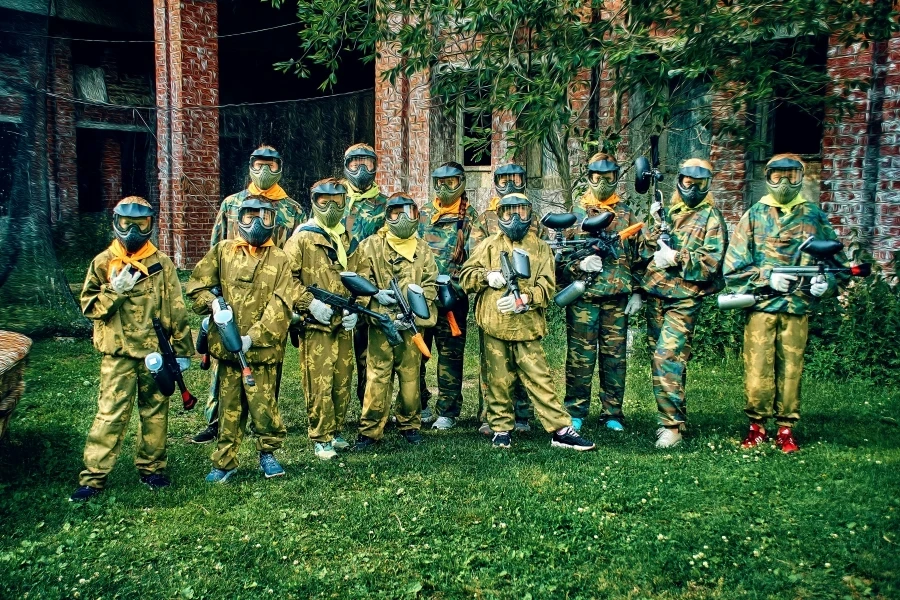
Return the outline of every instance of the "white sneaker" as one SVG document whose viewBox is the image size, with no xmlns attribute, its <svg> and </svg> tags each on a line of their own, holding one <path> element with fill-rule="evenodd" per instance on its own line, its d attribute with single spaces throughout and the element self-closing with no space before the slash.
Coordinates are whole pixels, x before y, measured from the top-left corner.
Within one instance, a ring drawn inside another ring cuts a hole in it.
<svg viewBox="0 0 900 600">
<path fill-rule="evenodd" d="M 421 412 L 420 419 L 422 424 L 429 424 L 435 422 L 436 417 L 433 413 L 430 407 L 428 407 Z"/>
<path fill-rule="evenodd" d="M 679 430 L 671 428 L 662 427 L 657 430 L 657 435 L 656 448 L 665 449 L 671 448 L 677 446 L 682 440 L 682 436 Z"/>
<path fill-rule="evenodd" d="M 493 436 L 493 432 L 490 427 L 490 426 L 487 422 L 483 422 L 479 428 L 478 432 L 483 435 L 488 436 Z"/>
<path fill-rule="evenodd" d="M 339 451 L 346 450 L 350 448 L 350 444 L 340 435 L 335 435 L 332 441 L 331 445 L 334 450 Z"/>
<path fill-rule="evenodd" d="M 447 430 L 454 427 L 456 422 L 454 418 L 441 416 L 437 418 L 433 424 L 431 429 L 443 430 Z"/>
<path fill-rule="evenodd" d="M 334 449 L 331 442 L 320 443 L 316 441 L 314 448 L 315 456 L 321 460 L 326 461 L 335 458 L 337 454 Z"/>
</svg>

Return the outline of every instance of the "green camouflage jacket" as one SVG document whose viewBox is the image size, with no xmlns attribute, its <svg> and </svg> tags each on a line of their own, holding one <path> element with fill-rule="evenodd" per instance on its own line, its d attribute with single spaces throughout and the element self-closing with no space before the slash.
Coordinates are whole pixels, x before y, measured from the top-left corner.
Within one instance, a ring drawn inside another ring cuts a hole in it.
<svg viewBox="0 0 900 600">
<path fill-rule="evenodd" d="M 290 262 L 285 252 L 274 246 L 256 249 L 258 257 L 251 256 L 246 248 L 236 247 L 236 240 L 224 240 L 213 247 L 195 268 L 186 286 L 186 293 L 193 303 L 192 308 L 197 314 L 211 314 L 210 305 L 215 296 L 208 290 L 215 286 L 219 286 L 226 301 L 232 308 L 241 335 L 249 335 L 253 345 L 246 354 L 249 363 L 274 364 L 282 362 L 294 301 Z M 209 332 L 209 351 L 215 358 L 233 363 L 237 362 L 236 356 L 224 348 L 216 326 L 211 326 Z"/>
<path fill-rule="evenodd" d="M 435 224 L 431 222 L 434 211 L 433 204 L 429 203 L 420 210 L 419 236 L 428 244 L 432 251 L 440 274 L 448 274 L 457 280 L 459 272 L 462 265 L 454 263 L 451 259 L 456 245 L 458 218 L 456 214 L 443 215 Z M 463 229 L 466 248 L 470 248 L 470 240 L 472 236 L 484 235 L 479 226 L 477 213 L 472 205 L 468 203 Z"/>
<path fill-rule="evenodd" d="M 654 226 L 647 237 L 644 255 L 649 261 L 643 281 L 643 288 L 649 294 L 664 298 L 677 299 L 708 295 L 720 291 L 724 286 L 722 275 L 722 265 L 728 241 L 727 227 L 720 211 L 712 205 L 710 197 L 710 203 L 705 202 L 693 209 L 686 208 L 678 211 L 665 211 L 671 239 L 670 247 L 677 251 L 676 266 L 661 270 L 655 266 L 652 255 L 659 248 L 657 244 L 660 232 L 659 226 Z"/>
<path fill-rule="evenodd" d="M 214 246 L 225 239 L 233 239 L 239 236 L 238 223 L 237 221 L 240 205 L 251 194 L 245 189 L 237 193 L 229 196 L 223 201 L 217 214 L 211 236 L 210 247 Z M 273 233 L 272 240 L 277 247 L 282 248 L 295 229 L 307 220 L 307 215 L 296 201 L 287 196 L 286 198 L 272 202 L 276 210 L 276 225 Z"/>
<path fill-rule="evenodd" d="M 804 266 L 816 264 L 808 254 L 799 251 L 799 247 L 810 235 L 820 239 L 835 240 L 836 236 L 825 212 L 809 201 L 794 207 L 788 214 L 783 214 L 781 209 L 757 202 L 744 214 L 734 231 L 725 257 L 724 276 L 730 293 L 773 293 L 768 286 L 772 268 L 776 266 Z M 804 292 L 797 291 L 789 295 L 761 299 L 752 307 L 753 311 L 774 313 L 805 314 L 817 299 Z M 829 293 L 833 293 L 836 282 L 833 276 L 829 275 Z M 839 263 L 848 264 L 842 251 L 836 257 Z"/>
<path fill-rule="evenodd" d="M 466 293 L 476 293 L 475 315 L 477 324 L 488 335 L 506 341 L 528 341 L 541 339 L 546 335 L 547 327 L 544 312 L 555 292 L 554 256 L 548 245 L 530 230 L 520 242 L 514 244 L 504 233 L 496 233 L 479 244 L 460 271 L 460 285 Z M 527 294 L 530 310 L 520 314 L 500 314 L 496 302 L 507 293 L 506 287 L 495 289 L 489 287 L 485 279 L 487 271 L 501 271 L 500 258 L 502 250 L 511 253 L 516 248 L 524 250 L 530 257 L 531 276 L 526 280 L 519 280 L 520 293 Z"/>
<path fill-rule="evenodd" d="M 178 356 L 194 356 L 190 326 L 177 272 L 171 260 L 159 251 L 140 262 L 148 268 L 149 276 L 141 276 L 132 290 L 120 295 L 111 288 L 108 277 L 108 266 L 113 254 L 107 249 L 94 258 L 89 267 L 81 295 L 81 307 L 84 315 L 93 321 L 93 342 L 96 349 L 103 354 L 141 359 L 153 352 L 159 351 L 159 346 L 152 322 L 153 317 L 159 318 L 163 327 L 170 336 L 172 347 Z"/>
<path fill-rule="evenodd" d="M 380 193 L 373 198 L 365 199 L 354 199 L 351 206 L 349 202 L 353 193 L 348 193 L 348 211 L 345 217 L 344 224 L 351 238 L 358 244 L 375 233 L 385 225 L 385 205 L 387 197 Z M 349 184 L 342 182 L 349 191 Z"/>
</svg>

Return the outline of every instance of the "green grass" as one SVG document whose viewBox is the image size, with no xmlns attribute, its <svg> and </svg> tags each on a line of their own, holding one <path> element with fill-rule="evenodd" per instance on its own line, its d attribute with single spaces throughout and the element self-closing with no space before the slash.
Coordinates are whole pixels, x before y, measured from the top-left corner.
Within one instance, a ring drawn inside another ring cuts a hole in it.
<svg viewBox="0 0 900 600">
<path fill-rule="evenodd" d="M 593 414 L 584 433 L 599 444 L 599 451 L 583 455 L 551 450 L 543 432 L 515 437 L 512 452 L 495 451 L 474 430 L 476 351 L 472 344 L 467 361 L 466 404 L 462 426 L 444 434 L 428 433 L 423 447 L 409 448 L 391 431 L 376 455 L 345 455 L 328 465 L 316 461 L 306 438 L 305 409 L 299 397 L 296 352 L 290 347 L 281 406 L 290 433 L 280 457 L 289 475 L 266 483 L 257 470 L 252 444 L 244 443 L 240 475 L 224 486 L 205 485 L 210 447 L 187 444 L 185 437 L 202 427 L 200 414 L 171 413 L 169 439 L 170 490 L 155 495 L 139 484 L 132 464 L 134 423 L 104 496 L 83 506 L 66 501 L 76 485 L 84 439 L 94 413 L 99 358 L 86 340 L 64 343 L 50 340 L 36 343 L 28 372 L 28 389 L 0 451 L 0 598 L 460 598 L 900 598 L 900 430 L 892 419 L 899 405 L 897 391 L 861 382 L 842 385 L 806 380 L 804 417 L 798 430 L 803 451 L 788 457 L 770 448 L 745 453 L 738 447 L 744 428 L 740 369 L 733 361 L 691 367 L 689 379 L 689 436 L 682 448 L 662 453 L 652 447 L 655 424 L 646 358 L 637 354 L 630 367 L 626 405 L 628 432 L 619 436 L 598 428 Z M 546 344 L 561 392 L 564 340 L 557 325 Z M 192 368 L 188 382 L 199 397 L 205 388 L 206 374 Z"/>
</svg>

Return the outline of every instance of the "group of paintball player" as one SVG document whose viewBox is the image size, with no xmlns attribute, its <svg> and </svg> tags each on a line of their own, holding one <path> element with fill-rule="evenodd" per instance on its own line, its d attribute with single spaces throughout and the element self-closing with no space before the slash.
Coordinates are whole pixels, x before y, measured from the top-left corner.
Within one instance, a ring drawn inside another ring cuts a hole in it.
<svg viewBox="0 0 900 600">
<path fill-rule="evenodd" d="M 329 461 L 342 451 L 366 451 L 378 446 L 390 419 L 408 444 L 422 444 L 422 424 L 442 431 L 456 426 L 462 408 L 463 360 L 471 301 L 481 354 L 478 393 L 480 430 L 496 448 L 511 448 L 513 433 L 529 431 L 535 415 L 555 448 L 589 451 L 596 446 L 578 434 L 590 410 L 593 374 L 599 358 L 600 420 L 611 432 L 625 431 L 623 407 L 629 318 L 645 311 L 654 395 L 659 416 L 656 447 L 672 448 L 681 442 L 686 420 L 685 385 L 694 327 L 704 299 L 725 289 L 750 298 L 743 350 L 749 431 L 742 445 L 747 449 L 768 441 L 767 422 L 774 415 L 777 447 L 788 454 L 799 449 L 791 430 L 797 421 L 808 311 L 816 299 L 834 293 L 841 275 L 817 274 L 802 278 L 778 268 L 813 265 L 814 258 L 800 248 L 809 240 L 836 240 L 825 213 L 801 194 L 805 165 L 796 154 L 773 156 L 765 170 L 768 194 L 743 215 L 728 244 L 727 226 L 710 193 L 714 167 L 704 159 L 689 159 L 681 165 L 670 201 L 655 191 L 646 225 L 617 193 L 622 169 L 613 156 L 599 152 L 588 161 L 586 193 L 576 201 L 573 213 L 538 222 L 526 191 L 526 169 L 510 163 L 494 171 L 495 197 L 480 216 L 467 198 L 465 170 L 456 162 L 445 163 L 431 173 L 435 198 L 421 207 L 404 191 L 386 197 L 375 182 L 377 155 L 370 146 L 356 143 L 344 155 L 344 179 L 324 179 L 311 186 L 309 214 L 278 185 L 285 167 L 277 150 L 263 145 L 250 155 L 248 188 L 224 199 L 215 221 L 209 252 L 196 265 L 184 291 L 194 312 L 205 316 L 195 344 L 175 266 L 150 241 L 156 215 L 148 201 L 138 197 L 125 198 L 113 209 L 114 242 L 91 262 L 80 298 L 84 314 L 94 322 L 94 345 L 102 355 L 98 409 L 84 449 L 84 469 L 72 500 L 85 500 L 101 492 L 119 454 L 136 395 L 140 420 L 134 458 L 142 481 L 154 490 L 165 486 L 168 397 L 178 382 L 186 409 L 197 402 L 184 387 L 181 371 L 189 367 L 195 348 L 213 374 L 206 414 L 208 426 L 191 439 L 196 443 L 216 442 L 208 482 L 226 482 L 238 468 L 238 450 L 250 420 L 262 471 L 267 479 L 285 474 L 275 455 L 287 434 L 277 406 L 287 340 L 297 347 L 310 436 L 316 458 Z M 547 331 L 546 309 L 554 301 L 565 309 L 567 340 L 565 399 L 559 399 L 541 342 Z M 361 407 L 358 435 L 352 445 L 343 434 L 353 388 Z M 436 350 L 437 399 L 425 385 L 425 363 Z M 833 261 L 847 262 L 837 247 Z"/>
</svg>

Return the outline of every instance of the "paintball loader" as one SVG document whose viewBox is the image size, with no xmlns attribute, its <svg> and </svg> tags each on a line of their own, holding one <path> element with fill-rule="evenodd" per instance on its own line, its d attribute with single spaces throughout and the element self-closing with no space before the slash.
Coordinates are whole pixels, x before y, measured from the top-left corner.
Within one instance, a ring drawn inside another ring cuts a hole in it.
<svg viewBox="0 0 900 600">
<path fill-rule="evenodd" d="M 402 293 L 396 278 L 391 278 L 390 289 L 394 292 L 394 296 L 397 300 L 400 309 L 399 320 L 409 324 L 412 335 L 412 340 L 426 360 L 431 358 L 430 349 L 426 346 L 422 335 L 415 326 L 415 318 L 429 319 L 430 313 L 422 288 L 415 284 L 409 284 L 406 298 Z"/>
<path fill-rule="evenodd" d="M 524 251 L 520 249 L 514 249 L 511 260 L 508 252 L 502 250 L 500 258 L 501 272 L 506 281 L 507 292 L 505 295 L 512 295 L 515 300 L 515 307 L 514 311 L 517 315 L 530 309 L 521 297 L 518 281 L 520 279 L 527 279 L 531 277 L 530 260 L 529 255 Z"/>
<path fill-rule="evenodd" d="M 218 302 L 220 309 L 214 316 L 213 320 L 217 327 L 223 344 L 228 351 L 236 354 L 240 362 L 243 381 L 247 386 L 255 387 L 255 380 L 242 348 L 241 336 L 235 320 L 232 308 L 228 305 L 223 296 L 220 288 L 217 286 L 210 289 L 211 293 L 216 297 L 214 302 Z"/>
<path fill-rule="evenodd" d="M 374 296 L 379 290 L 368 280 L 354 272 L 342 272 L 340 275 L 343 286 L 351 293 L 349 298 L 330 293 L 314 285 L 306 288 L 318 300 L 336 309 L 370 317 L 385 335 L 391 346 L 398 346 L 404 342 L 394 325 L 393 321 L 389 315 L 375 312 L 356 303 L 356 298 Z"/>
<path fill-rule="evenodd" d="M 168 336 L 159 319 L 154 317 L 152 321 L 159 343 L 160 351 L 149 354 L 145 359 L 145 365 L 149 370 L 161 393 L 167 397 L 173 395 L 176 383 L 181 393 L 184 411 L 190 410 L 196 405 L 197 400 L 186 387 L 174 350 L 171 345 Z"/>
<path fill-rule="evenodd" d="M 650 135 L 651 156 L 649 160 L 641 155 L 635 161 L 635 191 L 640 194 L 647 193 L 652 185 L 653 191 L 650 205 L 656 202 L 661 206 L 656 216 L 659 221 L 660 233 L 659 240 L 667 245 L 671 245 L 671 237 L 669 233 L 669 227 L 665 217 L 663 206 L 663 194 L 657 185 L 665 179 L 659 168 L 660 163 L 659 154 L 659 135 Z"/>
<path fill-rule="evenodd" d="M 452 337 L 457 337 L 462 334 L 452 310 L 460 298 L 460 292 L 453 283 L 450 275 L 442 274 L 437 276 L 437 303 L 439 307 L 445 309 L 448 322 Z"/>
</svg>

